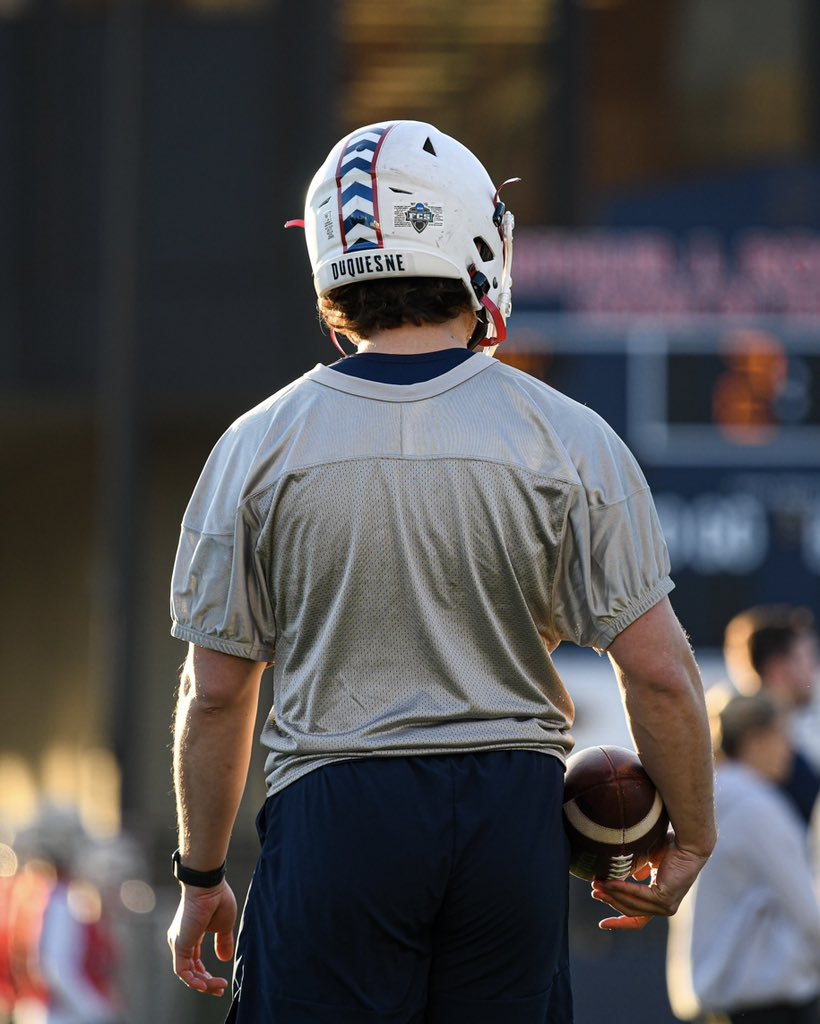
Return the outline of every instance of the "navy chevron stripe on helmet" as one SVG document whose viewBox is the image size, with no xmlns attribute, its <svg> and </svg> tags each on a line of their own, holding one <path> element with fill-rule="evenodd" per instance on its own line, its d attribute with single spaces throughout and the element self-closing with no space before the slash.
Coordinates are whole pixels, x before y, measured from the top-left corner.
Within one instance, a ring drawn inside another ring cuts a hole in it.
<svg viewBox="0 0 820 1024">
<path fill-rule="evenodd" d="M 372 186 L 369 184 L 366 185 L 359 182 L 355 182 L 341 192 L 341 200 L 343 204 L 349 203 L 352 199 L 357 198 L 363 199 L 372 203 Z"/>
<path fill-rule="evenodd" d="M 336 172 L 336 179 L 343 249 L 347 252 L 354 247 L 382 247 L 382 237 L 378 217 L 378 185 L 376 173 L 376 164 L 381 146 L 392 125 L 364 129 L 349 136 L 339 157 Z"/>
</svg>

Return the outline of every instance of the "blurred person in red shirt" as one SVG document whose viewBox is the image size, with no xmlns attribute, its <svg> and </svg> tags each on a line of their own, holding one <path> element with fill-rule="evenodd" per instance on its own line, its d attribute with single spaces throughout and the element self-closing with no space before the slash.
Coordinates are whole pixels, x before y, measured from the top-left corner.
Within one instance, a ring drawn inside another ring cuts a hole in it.
<svg viewBox="0 0 820 1024">
<path fill-rule="evenodd" d="M 15 1024 L 118 1024 L 122 1019 L 116 984 L 117 955 L 113 934 L 107 922 L 99 889 L 77 876 L 74 866 L 80 857 L 87 838 L 75 816 L 64 811 L 49 811 L 26 839 L 32 858 L 19 878 L 18 886 L 21 890 L 15 922 L 15 942 L 17 949 L 17 992 L 14 1016 Z"/>
</svg>

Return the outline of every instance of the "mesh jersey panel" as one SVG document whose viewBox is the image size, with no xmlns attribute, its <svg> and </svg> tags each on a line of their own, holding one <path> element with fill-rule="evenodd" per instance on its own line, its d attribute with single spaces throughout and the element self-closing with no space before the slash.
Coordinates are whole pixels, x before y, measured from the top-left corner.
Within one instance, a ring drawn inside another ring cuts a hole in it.
<svg viewBox="0 0 820 1024">
<path fill-rule="evenodd" d="M 270 793 L 320 764 L 351 757 L 512 748 L 543 750 L 561 758 L 569 748 L 573 705 L 555 670 L 545 644 L 563 639 L 600 648 L 671 588 L 666 552 L 646 484 L 629 452 L 599 417 L 539 383 L 482 355 L 423 385 L 401 386 L 357 380 L 320 367 L 237 422 L 212 452 L 185 516 L 173 584 L 174 635 L 227 653 L 274 661 L 274 702 L 261 739 L 271 749 L 266 766 Z"/>
</svg>

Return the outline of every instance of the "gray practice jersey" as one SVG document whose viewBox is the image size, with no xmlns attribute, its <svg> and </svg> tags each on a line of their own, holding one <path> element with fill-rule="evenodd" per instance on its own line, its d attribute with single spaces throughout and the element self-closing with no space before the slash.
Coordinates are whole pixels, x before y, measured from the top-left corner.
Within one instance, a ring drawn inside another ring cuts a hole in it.
<svg viewBox="0 0 820 1024">
<path fill-rule="evenodd" d="M 320 365 L 239 419 L 214 447 L 184 516 L 172 587 L 173 636 L 217 651 L 274 664 L 274 700 L 261 739 L 270 750 L 266 765 L 268 793 L 276 792 L 315 767 L 351 757 L 432 754 L 504 749 L 537 750 L 563 758 L 569 749 L 573 706 L 548 654 L 548 644 L 564 640 L 600 650 L 672 589 L 667 551 L 644 476 L 626 446 L 599 416 L 532 377 L 478 353 L 454 369 L 425 383 L 398 385 L 367 381 Z"/>
</svg>

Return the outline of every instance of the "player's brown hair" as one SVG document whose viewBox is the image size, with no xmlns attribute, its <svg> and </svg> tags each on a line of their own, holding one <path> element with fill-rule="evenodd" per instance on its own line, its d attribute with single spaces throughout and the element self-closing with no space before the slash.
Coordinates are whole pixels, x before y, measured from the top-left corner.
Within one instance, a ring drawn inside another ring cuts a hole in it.
<svg viewBox="0 0 820 1024">
<path fill-rule="evenodd" d="M 357 343 L 378 331 L 395 329 L 404 325 L 442 324 L 472 310 L 471 300 L 462 282 L 456 279 L 412 277 L 403 279 L 393 278 L 344 285 L 334 289 L 318 301 L 319 313 L 324 323 Z"/>
<path fill-rule="evenodd" d="M 765 680 L 767 667 L 772 659 L 788 653 L 798 638 L 814 631 L 814 620 L 811 611 L 805 607 L 778 606 L 755 606 L 738 614 L 727 624 L 724 636 L 724 657 L 730 674 L 738 689 L 745 693 L 756 693 Z"/>
<path fill-rule="evenodd" d="M 751 735 L 768 731 L 781 719 L 781 712 L 773 700 L 763 694 L 737 695 L 730 698 L 720 710 L 713 725 L 713 740 L 717 754 L 722 754 L 730 760 L 737 760 L 742 754 L 744 743 Z"/>
</svg>

